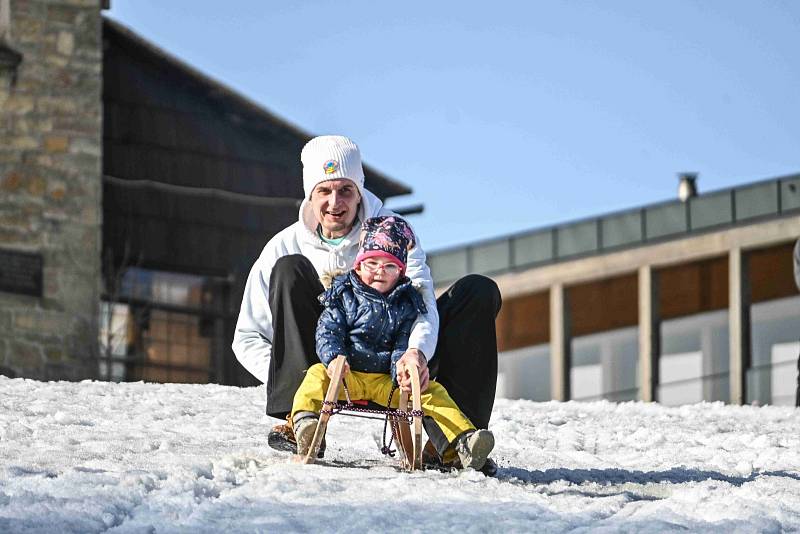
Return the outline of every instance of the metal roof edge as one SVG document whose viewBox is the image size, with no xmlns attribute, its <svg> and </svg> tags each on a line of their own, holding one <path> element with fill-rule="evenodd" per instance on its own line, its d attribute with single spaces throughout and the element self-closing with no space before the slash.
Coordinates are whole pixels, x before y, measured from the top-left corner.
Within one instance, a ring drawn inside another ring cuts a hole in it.
<svg viewBox="0 0 800 534">
<path fill-rule="evenodd" d="M 677 199 L 664 200 L 638 206 L 607 212 L 597 215 L 588 216 L 553 224 L 481 239 L 471 242 L 443 247 L 429 251 L 427 256 L 437 256 L 470 248 L 474 248 L 516 238 L 552 231 L 562 228 L 589 222 L 594 222 L 616 216 L 634 213 L 644 210 L 674 204 L 684 203 Z M 717 194 L 728 193 L 732 191 L 746 189 L 773 182 L 778 182 L 800 178 L 800 173 L 793 173 L 754 181 L 731 187 L 715 189 L 701 194 L 693 198 L 700 198 Z"/>
</svg>

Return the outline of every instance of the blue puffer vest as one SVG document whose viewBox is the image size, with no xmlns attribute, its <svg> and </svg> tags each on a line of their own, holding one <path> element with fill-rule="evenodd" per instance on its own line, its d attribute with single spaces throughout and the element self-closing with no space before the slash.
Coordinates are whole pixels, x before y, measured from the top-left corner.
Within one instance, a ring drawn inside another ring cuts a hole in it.
<svg viewBox="0 0 800 534">
<path fill-rule="evenodd" d="M 316 347 L 319 358 L 327 366 L 339 355 L 345 355 L 352 370 L 373 373 L 389 373 L 396 380 L 395 364 L 406 350 L 411 329 L 419 313 L 428 313 L 422 298 L 409 278 L 403 277 L 398 284 L 387 296 L 363 283 L 355 272 L 351 270 L 334 278 L 330 287 L 319 298 L 324 308 L 317 325 L 316 336 Z"/>
</svg>

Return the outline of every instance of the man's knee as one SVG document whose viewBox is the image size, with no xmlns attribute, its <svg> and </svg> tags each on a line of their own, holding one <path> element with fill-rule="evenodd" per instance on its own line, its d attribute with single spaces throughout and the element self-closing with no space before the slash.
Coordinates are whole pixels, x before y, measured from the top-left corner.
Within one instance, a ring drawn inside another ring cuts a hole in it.
<svg viewBox="0 0 800 534">
<path fill-rule="evenodd" d="M 292 254 L 281 257 L 274 264 L 270 277 L 270 285 L 290 282 L 300 279 L 317 279 L 317 274 L 315 268 L 308 258 L 300 254 Z"/>
<path fill-rule="evenodd" d="M 495 281 L 485 276 L 478 274 L 470 274 L 456 281 L 453 287 L 453 294 L 461 293 L 476 305 L 495 310 L 495 314 L 499 313 L 502 303 L 502 297 L 499 289 Z"/>
<path fill-rule="evenodd" d="M 273 267 L 272 272 L 272 276 L 282 276 L 289 275 L 313 266 L 308 258 L 301 254 L 288 254 L 277 259 Z"/>
</svg>

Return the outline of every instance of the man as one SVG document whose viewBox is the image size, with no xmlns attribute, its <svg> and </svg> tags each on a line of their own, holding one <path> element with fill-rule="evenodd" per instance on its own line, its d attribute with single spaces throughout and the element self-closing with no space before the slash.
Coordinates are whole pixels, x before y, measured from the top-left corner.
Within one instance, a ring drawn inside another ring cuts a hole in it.
<svg viewBox="0 0 800 534">
<path fill-rule="evenodd" d="M 281 419 L 290 412 L 294 395 L 302 380 L 306 369 L 319 361 L 315 349 L 315 329 L 322 307 L 316 298 L 324 291 L 318 277 L 324 273 L 351 268 L 357 255 L 360 223 L 370 217 L 393 215 L 374 194 L 364 188 L 364 176 L 359 148 L 344 136 L 320 136 L 309 141 L 302 151 L 304 199 L 300 207 L 299 220 L 273 237 L 266 245 L 249 274 L 233 341 L 233 349 L 237 358 L 248 371 L 267 385 L 267 414 Z M 421 291 L 428 312 L 419 316 L 412 328 L 407 350 L 397 364 L 398 375 L 412 361 L 419 365 L 421 385 L 424 391 L 430 378 L 437 378 L 477 428 L 487 428 L 494 401 L 497 370 L 497 352 L 494 320 L 501 306 L 500 293 L 495 283 L 484 276 L 470 275 L 459 280 L 436 300 L 424 250 L 418 242 L 408 252 L 406 274 Z M 290 425 L 278 425 L 270 434 L 270 445 L 280 448 L 279 440 L 294 440 Z M 497 465 L 489 459 L 482 471 L 493 475 Z M 399 386 L 410 390 L 410 379 L 406 378 Z"/>
</svg>

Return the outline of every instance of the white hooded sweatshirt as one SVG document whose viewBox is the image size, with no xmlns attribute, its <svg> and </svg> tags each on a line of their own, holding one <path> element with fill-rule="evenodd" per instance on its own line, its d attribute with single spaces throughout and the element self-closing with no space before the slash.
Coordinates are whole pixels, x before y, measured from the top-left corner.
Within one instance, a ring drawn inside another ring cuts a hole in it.
<svg viewBox="0 0 800 534">
<path fill-rule="evenodd" d="M 270 276 L 275 262 L 281 257 L 292 254 L 301 254 L 310 260 L 319 275 L 351 268 L 357 255 L 361 221 L 371 217 L 396 214 L 383 207 L 382 201 L 364 188 L 359 211 L 359 218 L 351 231 L 339 245 L 333 246 L 322 241 L 317 233 L 317 221 L 313 213 L 311 204 L 307 199 L 302 202 L 299 212 L 299 221 L 281 231 L 268 242 L 249 273 L 233 340 L 232 347 L 237 359 L 251 374 L 265 384 L 268 380 L 273 338 L 272 323 L 273 319 L 268 300 Z M 415 246 L 408 252 L 406 274 L 420 290 L 428 312 L 419 316 L 412 329 L 409 341 L 409 348 L 420 349 L 428 359 L 433 355 L 437 344 L 439 320 L 431 276 L 426 261 L 426 256 L 417 237 Z"/>
</svg>

